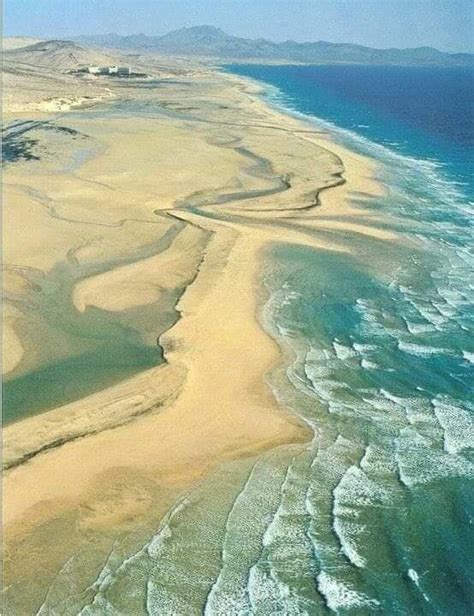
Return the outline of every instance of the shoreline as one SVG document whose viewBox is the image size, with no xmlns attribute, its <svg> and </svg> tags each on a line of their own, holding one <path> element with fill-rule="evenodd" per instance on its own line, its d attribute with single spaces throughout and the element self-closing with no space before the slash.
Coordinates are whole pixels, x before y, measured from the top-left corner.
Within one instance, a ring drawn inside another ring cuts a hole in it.
<svg viewBox="0 0 474 616">
<path fill-rule="evenodd" d="M 344 229 L 388 241 L 399 241 L 399 237 L 370 225 L 378 217 L 349 203 L 351 193 L 382 194 L 374 176 L 376 166 L 369 160 L 308 131 L 301 121 L 273 110 L 226 75 L 212 73 L 207 84 L 193 83 L 204 102 L 184 120 L 164 117 L 154 124 L 139 118 L 111 120 L 129 145 L 137 159 L 133 178 L 129 179 L 127 167 L 117 169 L 122 152 L 106 133 L 99 135 L 108 148 L 83 165 L 75 178 L 57 178 L 60 190 L 72 196 L 67 203 L 82 208 L 83 177 L 115 187 L 104 202 L 110 209 L 87 215 L 87 223 L 102 224 L 106 213 L 112 221 L 128 212 L 137 177 L 141 179 L 140 191 L 133 202 L 143 222 L 156 221 L 178 219 L 197 236 L 208 233 L 210 240 L 203 249 L 198 242 L 191 262 L 182 257 L 187 241 L 167 256 L 156 255 L 132 265 L 122 265 L 89 278 L 74 289 L 73 306 L 84 313 L 88 307 L 102 308 L 112 315 L 126 315 L 126 311 L 160 304 L 160 293 L 178 283 L 189 278 L 190 262 L 199 264 L 176 305 L 179 320 L 159 338 L 167 363 L 73 403 L 16 423 L 4 429 L 5 460 L 11 467 L 5 476 L 7 546 L 11 562 L 16 563 L 30 543 L 47 541 L 53 531 L 62 542 L 72 533 L 71 545 L 81 544 L 85 527 L 100 535 L 110 526 L 116 533 L 154 514 L 147 507 L 163 490 L 175 495 L 190 488 L 220 465 L 283 445 L 309 442 L 313 433 L 290 409 L 283 408 L 275 399 L 264 377 L 283 360 L 284 352 L 259 323 L 262 310 L 260 285 L 264 250 L 276 243 L 294 243 L 323 249 L 347 250 L 344 245 L 316 235 L 318 230 Z M 194 149 L 188 159 L 180 161 L 178 180 L 170 179 L 159 200 L 147 149 L 158 136 L 161 140 L 160 157 L 173 156 L 175 144 Z M 252 176 L 239 146 L 270 162 L 261 174 Z M 144 503 L 130 502 L 130 477 L 146 483 Z M 66 554 L 60 553 L 47 562 L 45 579 L 49 580 Z M 104 487 L 109 480 L 120 483 L 120 497 L 103 496 Z M 197 194 L 206 204 L 189 207 L 181 199 Z M 212 105 L 221 91 L 222 117 L 216 120 Z M 195 150 L 201 152 L 201 176 L 194 173 Z M 90 198 L 93 204 L 109 190 L 98 186 Z M 268 188 L 289 173 L 288 187 L 281 181 L 279 192 Z M 86 115 L 71 124 L 95 127 Z M 238 196 L 222 203 L 218 196 L 231 192 Z M 34 569 L 45 564 L 35 559 L 26 566 Z M 87 244 L 78 254 L 90 259 Z M 46 535 L 38 534 L 46 523 L 50 529 Z M 235 148 L 221 145 L 236 138 Z M 72 515 L 74 522 L 64 525 L 63 518 Z M 357 222 L 347 222 L 348 214 L 357 216 Z M 118 189 L 124 205 L 115 203 Z M 218 185 L 208 185 L 214 174 Z M 247 190 L 249 199 L 237 198 Z M 14 258 L 24 257 L 13 249 Z"/>
</svg>

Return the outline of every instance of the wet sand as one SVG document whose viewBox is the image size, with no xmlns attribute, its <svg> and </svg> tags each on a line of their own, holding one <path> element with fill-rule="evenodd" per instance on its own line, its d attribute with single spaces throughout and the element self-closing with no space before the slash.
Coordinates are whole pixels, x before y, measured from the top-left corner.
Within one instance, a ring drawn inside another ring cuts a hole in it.
<svg viewBox="0 0 474 616">
<path fill-rule="evenodd" d="M 352 194 L 379 195 L 373 162 L 337 146 L 312 126 L 267 107 L 257 96 L 258 88 L 242 80 L 207 71 L 171 86 L 147 90 L 125 89 L 116 95 L 131 101 L 122 113 L 104 110 L 61 115 L 60 122 L 84 136 L 82 140 L 45 142 L 41 159 L 9 165 L 5 175 L 7 201 L 5 225 L 7 281 L 6 340 L 8 378 L 26 374 L 52 361 L 62 361 L 95 344 L 74 335 L 68 319 L 58 319 L 50 301 L 63 301 L 79 324 L 91 311 L 134 332 L 144 345 L 162 347 L 165 362 L 75 401 L 8 426 L 4 431 L 6 560 L 6 585 L 12 584 L 10 603 L 19 614 L 36 610 L 61 567 L 93 537 L 97 544 L 96 570 L 111 540 L 122 533 L 148 525 L 155 526 L 174 501 L 219 465 L 284 444 L 306 442 L 313 433 L 276 401 L 264 377 L 281 361 L 280 350 L 261 325 L 261 311 L 265 298 L 261 281 L 267 249 L 277 243 L 292 243 L 334 250 L 348 250 L 340 234 L 346 229 L 391 242 L 399 239 L 381 228 L 374 212 L 349 202 Z M 90 154 L 77 168 L 64 163 L 76 147 L 87 147 Z M 66 278 L 66 294 L 47 295 L 50 289 Z M 174 312 L 171 328 L 159 315 Z M 35 309 L 37 296 L 42 298 L 43 313 Z M 133 100 L 146 113 L 134 115 Z M 30 590 L 20 597 L 18 588 L 26 583 Z M 22 220 L 31 221 L 24 234 Z"/>
</svg>

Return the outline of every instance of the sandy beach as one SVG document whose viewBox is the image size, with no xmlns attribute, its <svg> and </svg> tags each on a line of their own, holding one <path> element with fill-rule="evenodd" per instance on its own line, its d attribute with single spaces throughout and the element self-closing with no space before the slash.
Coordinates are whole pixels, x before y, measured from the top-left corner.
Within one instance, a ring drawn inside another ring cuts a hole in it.
<svg viewBox="0 0 474 616">
<path fill-rule="evenodd" d="M 133 370 L 125 378 L 88 389 L 83 383 L 80 397 L 18 417 L 4 429 L 6 582 L 13 614 L 34 613 L 66 561 L 95 541 L 97 558 L 89 572 L 93 577 L 119 533 L 155 527 L 177 498 L 224 464 L 282 445 L 309 441 L 313 432 L 275 399 L 265 377 L 282 361 L 279 347 L 265 330 L 261 312 L 266 299 L 262 278 L 269 249 L 280 242 L 346 252 L 344 230 L 389 242 L 400 239 L 380 227 L 378 217 L 360 203 L 360 195 L 380 195 L 374 163 L 334 143 L 328 134 L 270 107 L 259 98 L 259 87 L 242 79 L 200 67 L 160 88 L 114 87 L 103 105 L 75 112 L 69 100 L 60 108 L 43 100 L 31 102 L 31 118 L 28 106 L 5 108 L 8 121 L 42 120 L 48 124 L 31 129 L 33 159 L 7 164 L 5 171 L 5 364 L 7 383 L 51 365 L 75 360 L 82 354 L 93 357 L 108 325 L 139 347 L 163 350 L 155 366 Z M 27 593 L 18 591 L 29 580 Z"/>
</svg>

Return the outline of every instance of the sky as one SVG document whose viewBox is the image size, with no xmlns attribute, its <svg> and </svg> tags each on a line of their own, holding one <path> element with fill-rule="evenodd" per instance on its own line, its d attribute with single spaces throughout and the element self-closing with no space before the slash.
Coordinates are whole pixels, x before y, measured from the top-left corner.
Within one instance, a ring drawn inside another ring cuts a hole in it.
<svg viewBox="0 0 474 616">
<path fill-rule="evenodd" d="M 42 38 L 66 38 L 84 34 L 102 34 L 106 33 L 159 35 L 184 26 L 203 25 L 214 25 L 233 35 L 251 38 L 265 38 L 277 41 L 285 40 L 347 42 L 382 48 L 391 47 L 411 47 L 427 45 L 446 51 L 474 51 L 474 0 L 4 0 L 4 36 L 32 36 Z"/>
</svg>

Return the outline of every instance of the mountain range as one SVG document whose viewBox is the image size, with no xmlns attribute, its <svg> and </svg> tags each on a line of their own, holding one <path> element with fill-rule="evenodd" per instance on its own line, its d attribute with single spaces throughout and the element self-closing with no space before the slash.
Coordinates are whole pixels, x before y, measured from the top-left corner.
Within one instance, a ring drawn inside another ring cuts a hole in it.
<svg viewBox="0 0 474 616">
<path fill-rule="evenodd" d="M 377 49 L 355 44 L 333 43 L 322 41 L 302 43 L 293 41 L 275 42 L 264 39 L 249 39 L 229 35 L 219 28 L 211 26 L 195 26 L 176 30 L 162 36 L 151 36 L 143 34 L 124 36 L 113 34 L 82 36 L 75 38 L 78 42 L 87 45 L 145 52 L 158 52 L 166 54 L 204 56 L 228 61 L 243 60 L 255 60 L 312 63 L 348 63 L 371 64 L 423 65 L 474 65 L 474 54 L 462 53 L 446 53 L 431 47 L 422 47 L 403 49 Z"/>
</svg>

